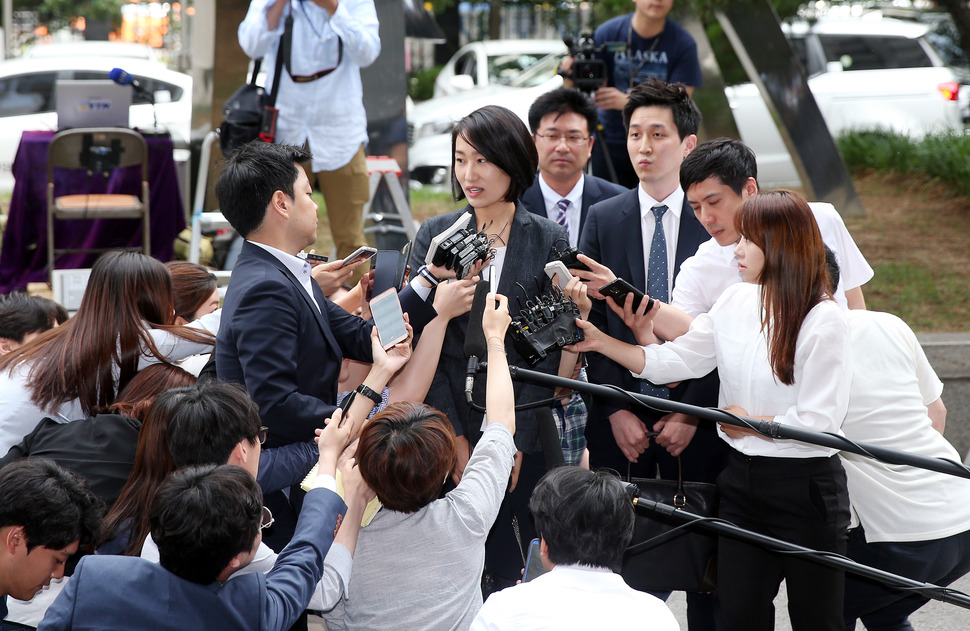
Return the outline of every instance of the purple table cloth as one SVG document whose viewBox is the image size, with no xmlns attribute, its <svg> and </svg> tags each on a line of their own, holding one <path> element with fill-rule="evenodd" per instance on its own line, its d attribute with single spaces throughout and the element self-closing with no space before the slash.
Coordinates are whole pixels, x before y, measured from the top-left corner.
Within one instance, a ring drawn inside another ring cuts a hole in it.
<svg viewBox="0 0 970 631">
<path fill-rule="evenodd" d="M 12 168 L 15 183 L 6 227 L 0 249 L 0 293 L 25 288 L 28 282 L 49 282 L 47 266 L 46 192 L 47 155 L 49 144 L 54 135 L 52 131 L 28 131 L 23 134 Z M 163 262 L 172 259 L 175 238 L 185 227 L 184 209 L 179 192 L 171 139 L 150 137 L 147 141 L 149 156 L 148 170 L 151 219 L 151 255 Z M 55 220 L 55 238 L 57 247 L 100 248 L 142 248 L 141 219 Z M 84 171 L 55 170 L 55 194 L 120 193 L 140 196 L 140 167 L 116 169 L 108 180 L 97 174 L 89 178 Z M 57 255 L 55 263 L 57 269 L 90 268 L 99 253 L 66 253 Z"/>
</svg>

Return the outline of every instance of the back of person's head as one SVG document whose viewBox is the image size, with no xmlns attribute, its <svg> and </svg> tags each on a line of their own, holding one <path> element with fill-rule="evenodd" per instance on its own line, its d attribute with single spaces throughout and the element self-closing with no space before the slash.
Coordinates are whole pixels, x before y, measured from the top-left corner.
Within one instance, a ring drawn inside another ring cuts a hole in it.
<svg viewBox="0 0 970 631">
<path fill-rule="evenodd" d="M 602 471 L 596 472 L 573 466 L 565 466 L 548 471 L 537 484 L 530 499 L 529 507 L 534 519 L 536 531 L 548 547 L 548 559 L 554 564 L 577 565 L 607 568 L 619 573 L 624 552 L 633 535 L 634 509 L 623 483 L 615 476 Z"/>
<path fill-rule="evenodd" d="M 233 383 L 210 381 L 184 390 L 175 404 L 168 425 L 167 444 L 176 468 L 198 465 L 225 464 L 239 441 L 247 440 L 252 444 L 257 443 L 261 425 L 258 408 L 243 388 Z"/>
<path fill-rule="evenodd" d="M 48 299 L 37 296 L 30 296 L 22 292 L 14 292 L 0 297 L 0 338 L 14 342 L 18 345 L 24 343 L 25 336 L 44 332 L 60 324 L 56 310 L 59 305 Z"/>
<path fill-rule="evenodd" d="M 196 378 L 190 373 L 174 364 L 158 363 L 149 366 L 139 371 L 133 379 L 128 383 L 108 409 L 109 413 L 114 413 L 144 421 L 149 409 L 158 395 L 172 388 L 192 386 L 196 383 Z"/>
<path fill-rule="evenodd" d="M 833 296 L 839 283 L 841 273 L 838 258 L 834 251 L 825 244 L 826 265 L 830 280 L 830 285 L 829 294 Z"/>
<path fill-rule="evenodd" d="M 212 296 L 218 287 L 217 278 L 209 269 L 201 265 L 185 261 L 172 261 L 165 264 L 171 272 L 175 314 L 175 318 L 180 318 L 185 322 L 191 322 L 198 318 L 197 312 Z"/>
<path fill-rule="evenodd" d="M 238 233 L 246 238 L 262 224 L 268 207 L 277 190 L 292 198 L 294 194 L 294 185 L 299 173 L 296 165 L 309 163 L 312 154 L 302 148 L 288 145 L 259 142 L 250 142 L 234 151 L 226 161 L 226 165 L 216 184 L 216 191 L 222 213 Z"/>
<path fill-rule="evenodd" d="M 695 184 L 703 182 L 711 177 L 716 177 L 725 185 L 732 189 L 736 194 L 741 195 L 745 182 L 750 178 L 757 180 L 757 163 L 755 154 L 749 147 L 740 141 L 727 138 L 718 138 L 701 144 L 694 148 L 682 162 L 680 172 L 681 186 L 685 191 Z"/>
<path fill-rule="evenodd" d="M 475 111 L 458 121 L 452 131 L 452 157 L 454 161 L 457 140 L 459 136 L 478 151 L 481 155 L 511 178 L 508 190 L 503 198 L 505 202 L 515 202 L 533 183 L 538 167 L 538 154 L 532 137 L 522 120 L 510 110 L 501 106 L 489 105 Z M 464 199 L 465 195 L 452 168 L 452 190 L 456 200 Z"/>
<path fill-rule="evenodd" d="M 89 547 L 100 541 L 102 504 L 90 490 L 86 481 L 76 474 L 44 458 L 29 458 L 13 462 L 0 469 L 0 528 L 11 526 L 23 526 L 28 551 L 40 546 L 52 549 L 63 549 L 78 540 L 80 547 Z"/>
<path fill-rule="evenodd" d="M 623 110 L 623 119 L 625 127 L 629 128 L 632 115 L 639 107 L 658 107 L 670 109 L 680 140 L 697 133 L 702 119 L 701 114 L 688 93 L 685 85 L 680 83 L 670 84 L 655 78 L 649 78 L 632 89 L 628 97 L 628 101 Z"/>
<path fill-rule="evenodd" d="M 128 540 L 123 554 L 138 556 L 149 530 L 149 510 L 157 488 L 175 468 L 167 442 L 168 427 L 180 400 L 191 389 L 187 387 L 178 387 L 164 391 L 157 396 L 147 411 L 139 433 L 134 462 L 131 472 L 117 499 L 106 516 L 104 529 L 107 537 L 114 538 L 127 536 Z"/>
<path fill-rule="evenodd" d="M 210 466 L 184 468 L 174 472 L 158 490 L 151 511 L 150 520 L 152 537 L 158 548 L 160 564 L 167 570 L 184 579 L 201 584 L 213 583 L 236 555 L 252 549 L 259 531 L 262 511 L 262 493 L 254 478 L 241 468 L 228 465 Z"/>
<path fill-rule="evenodd" d="M 741 236 L 756 246 L 764 253 L 764 265 L 759 277 L 764 308 L 763 325 L 768 332 L 770 361 L 774 372 L 781 382 L 787 385 L 794 384 L 794 365 L 795 343 L 802 323 L 810 310 L 831 291 L 832 283 L 826 265 L 825 248 L 818 226 L 809 205 L 799 194 L 786 190 L 760 192 L 746 199 L 735 216 L 735 226 Z"/>
<path fill-rule="evenodd" d="M 443 413 L 425 404 L 412 402 L 399 402 L 388 406 L 365 425 L 360 434 L 356 457 L 363 478 L 375 492 L 378 498 L 388 509 L 404 513 L 415 513 L 438 498 L 446 477 L 453 468 L 457 458 L 454 429 Z"/>
<path fill-rule="evenodd" d="M 529 126 L 533 134 L 538 132 L 542 119 L 549 114 L 555 114 L 559 116 L 569 113 L 575 113 L 586 119 L 589 133 L 594 134 L 598 124 L 598 112 L 595 104 L 592 99 L 580 90 L 564 88 L 560 88 L 545 93 L 537 98 L 530 107 L 528 115 Z"/>
</svg>

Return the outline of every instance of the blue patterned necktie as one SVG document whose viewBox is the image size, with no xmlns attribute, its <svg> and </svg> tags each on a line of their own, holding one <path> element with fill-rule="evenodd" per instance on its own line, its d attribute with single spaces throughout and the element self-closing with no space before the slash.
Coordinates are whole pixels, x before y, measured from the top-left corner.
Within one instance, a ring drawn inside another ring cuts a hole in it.
<svg viewBox="0 0 970 631">
<path fill-rule="evenodd" d="M 569 226 L 567 216 L 567 211 L 571 203 L 568 199 L 561 199 L 557 204 L 558 211 L 556 221 L 557 223 L 565 228 L 568 236 L 569 230 Z"/>
<path fill-rule="evenodd" d="M 664 205 L 659 205 L 652 208 L 655 220 L 655 227 L 650 249 L 646 287 L 648 296 L 656 300 L 666 303 L 668 302 L 668 265 L 667 250 L 662 218 L 668 207 Z M 669 388 L 662 386 L 655 386 L 646 380 L 640 380 L 640 393 L 669 399 Z"/>
</svg>

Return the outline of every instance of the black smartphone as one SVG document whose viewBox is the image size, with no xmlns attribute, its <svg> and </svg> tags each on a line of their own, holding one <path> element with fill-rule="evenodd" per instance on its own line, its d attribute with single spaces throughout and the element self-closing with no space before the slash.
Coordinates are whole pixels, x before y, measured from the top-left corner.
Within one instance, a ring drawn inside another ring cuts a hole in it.
<svg viewBox="0 0 970 631">
<path fill-rule="evenodd" d="M 634 311 L 638 309 L 645 295 L 622 278 L 617 279 L 603 286 L 600 290 L 601 295 L 611 297 L 620 307 L 624 304 L 627 293 L 633 293 L 634 297 L 632 306 Z M 650 297 L 645 312 L 647 312 L 654 307 L 655 300 Z"/>
<path fill-rule="evenodd" d="M 547 571 L 541 562 L 540 549 L 540 541 L 537 537 L 530 542 L 526 565 L 522 581 L 527 582 L 543 574 Z"/>
<path fill-rule="evenodd" d="M 314 261 L 327 262 L 329 260 L 327 256 L 320 255 L 313 253 L 306 253 L 306 259 L 310 261 Z"/>
</svg>

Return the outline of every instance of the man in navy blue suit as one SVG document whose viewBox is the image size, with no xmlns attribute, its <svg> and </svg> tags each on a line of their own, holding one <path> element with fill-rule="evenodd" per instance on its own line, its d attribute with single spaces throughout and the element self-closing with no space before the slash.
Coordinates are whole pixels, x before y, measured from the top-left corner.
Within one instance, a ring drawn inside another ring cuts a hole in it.
<svg viewBox="0 0 970 631">
<path fill-rule="evenodd" d="M 263 507 L 260 489 L 250 472 L 235 465 L 191 467 L 175 472 L 159 489 L 150 515 L 151 533 L 159 552 L 159 565 L 135 557 L 93 556 L 84 557 L 64 590 L 51 606 L 38 629 L 53 630 L 80 629 L 120 629 L 169 630 L 218 628 L 281 630 L 289 628 L 306 607 L 323 571 L 323 562 L 347 508 L 336 492 L 334 474 L 337 460 L 347 441 L 353 424 L 331 422 L 321 435 L 319 445 L 319 473 L 313 489 L 307 493 L 294 537 L 268 574 L 254 573 L 228 580 L 230 575 L 249 564 L 260 545 L 262 529 L 272 523 Z"/>
<path fill-rule="evenodd" d="M 579 247 L 589 258 L 593 272 L 576 272 L 589 283 L 590 293 L 596 297 L 603 284 L 619 276 L 660 302 L 667 302 L 681 264 L 710 236 L 696 219 L 679 182 L 680 164 L 695 146 L 701 116 L 685 86 L 649 79 L 632 89 L 623 116 L 628 132 L 627 148 L 641 184 L 637 189 L 591 207 Z M 606 467 L 638 477 L 655 478 L 659 469 L 662 478 L 675 479 L 678 471 L 675 456 L 682 454 L 684 480 L 713 481 L 720 470 L 724 446 L 710 427 L 698 432 L 698 419 L 684 415 L 635 409 L 611 399 L 594 398 L 586 430 L 591 468 Z M 588 376 L 591 383 L 615 384 L 623 389 L 704 406 L 717 405 L 717 374 L 688 382 L 671 391 L 633 377 L 630 372 L 600 354 L 588 356 Z M 603 300 L 595 300 L 589 321 L 616 338 L 637 344 L 634 334 Z M 705 603 L 701 614 L 699 594 L 688 594 L 688 616 L 692 631 L 716 628 L 711 603 Z M 653 441 L 649 432 L 660 432 Z"/>
<path fill-rule="evenodd" d="M 532 213 L 548 218 L 566 227 L 570 244 L 573 248 L 578 244 L 589 209 L 592 205 L 626 192 L 626 188 L 583 172 L 590 157 L 595 139 L 593 133 L 598 124 L 596 105 L 580 90 L 561 88 L 541 95 L 531 106 L 529 112 L 529 124 L 539 157 L 539 172 L 534 183 L 520 198 L 522 205 Z"/>
</svg>

